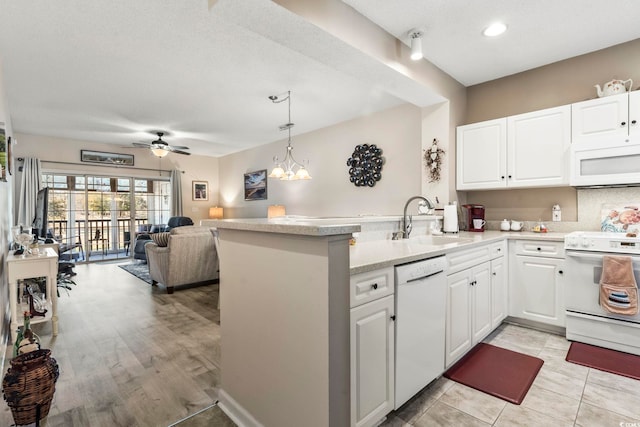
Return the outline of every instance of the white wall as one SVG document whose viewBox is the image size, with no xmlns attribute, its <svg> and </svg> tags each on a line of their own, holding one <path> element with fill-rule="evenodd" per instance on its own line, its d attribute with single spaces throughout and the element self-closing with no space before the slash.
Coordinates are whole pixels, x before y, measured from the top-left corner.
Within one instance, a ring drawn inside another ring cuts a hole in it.
<svg viewBox="0 0 640 427">
<path fill-rule="evenodd" d="M 206 156 L 170 154 L 162 159 L 156 157 L 148 150 L 91 142 L 41 136 L 24 134 L 16 134 L 18 144 L 14 147 L 15 157 L 35 157 L 41 159 L 43 170 L 78 173 L 87 173 L 111 176 L 130 176 L 146 178 L 157 178 L 161 176 L 168 179 L 169 173 L 164 171 L 161 175 L 159 170 L 169 171 L 175 168 L 182 170 L 183 210 L 184 215 L 190 217 L 197 223 L 202 219 L 208 218 L 208 208 L 218 204 L 218 159 Z M 134 167 L 108 167 L 80 162 L 80 153 L 82 149 L 134 155 Z M 192 201 L 192 181 L 207 181 L 209 185 L 209 201 Z M 19 194 L 21 172 L 16 173 L 16 194 Z M 16 167 L 22 164 L 17 162 Z"/>
</svg>

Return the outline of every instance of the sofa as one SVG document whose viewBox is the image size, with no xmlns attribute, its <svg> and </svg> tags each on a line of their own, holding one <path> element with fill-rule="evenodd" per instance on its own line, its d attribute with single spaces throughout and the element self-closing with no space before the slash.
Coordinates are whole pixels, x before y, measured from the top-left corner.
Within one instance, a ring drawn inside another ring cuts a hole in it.
<svg viewBox="0 0 640 427">
<path fill-rule="evenodd" d="M 151 279 L 154 286 L 160 283 L 166 287 L 167 293 L 172 294 L 175 286 L 198 283 L 211 282 L 217 280 L 219 276 L 219 262 L 213 235 L 209 227 L 191 226 L 181 226 L 172 229 L 168 232 L 151 234 L 152 241 L 144 246 Z"/>
</svg>

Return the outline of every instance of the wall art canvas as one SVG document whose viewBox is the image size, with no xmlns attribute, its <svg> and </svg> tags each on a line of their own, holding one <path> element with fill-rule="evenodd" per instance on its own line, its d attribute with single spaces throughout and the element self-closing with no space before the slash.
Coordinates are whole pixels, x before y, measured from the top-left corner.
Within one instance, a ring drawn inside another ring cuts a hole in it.
<svg viewBox="0 0 640 427">
<path fill-rule="evenodd" d="M 8 159 L 7 142 L 4 128 L 0 128 L 0 165 L 1 169 L 0 180 L 2 181 L 6 181 L 7 172 L 8 166 Z"/>
<path fill-rule="evenodd" d="M 208 181 L 192 181 L 192 199 L 198 201 L 205 201 L 209 199 L 208 185 Z"/>
<path fill-rule="evenodd" d="M 258 171 L 246 173 L 244 175 L 244 190 L 245 200 L 249 201 L 258 200 L 267 200 L 267 169 Z"/>
<path fill-rule="evenodd" d="M 95 163 L 106 164 L 117 166 L 134 166 L 134 156 L 129 154 L 124 154 L 103 152 L 87 150 L 81 150 L 81 162 Z"/>
<path fill-rule="evenodd" d="M 640 234 L 640 202 L 638 203 L 616 204 L 603 204 L 601 212 L 601 231 L 606 232 L 633 233 Z"/>
</svg>

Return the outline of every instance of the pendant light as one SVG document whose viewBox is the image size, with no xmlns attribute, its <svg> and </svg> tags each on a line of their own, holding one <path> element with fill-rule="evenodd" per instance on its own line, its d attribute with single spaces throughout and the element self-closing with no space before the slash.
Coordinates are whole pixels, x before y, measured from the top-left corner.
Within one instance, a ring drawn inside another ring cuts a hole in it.
<svg viewBox="0 0 640 427">
<path fill-rule="evenodd" d="M 411 49 L 411 53 L 410 58 L 415 61 L 419 60 L 423 58 L 422 43 L 422 37 L 425 33 L 421 29 L 415 28 L 411 30 L 410 29 L 409 33 Z"/>
<path fill-rule="evenodd" d="M 288 131 L 288 144 L 284 159 L 281 162 L 276 155 L 273 159 L 275 166 L 269 175 L 270 178 L 278 178 L 281 180 L 289 181 L 294 180 L 308 180 L 312 179 L 307 169 L 303 164 L 296 161 L 293 157 L 292 152 L 293 148 L 291 144 L 291 129 L 294 125 L 291 121 L 291 91 L 288 91 L 285 98 L 281 98 L 275 95 L 269 96 L 269 99 L 274 103 L 280 103 L 288 100 L 288 122 L 279 128 L 281 131 L 286 130 Z"/>
</svg>

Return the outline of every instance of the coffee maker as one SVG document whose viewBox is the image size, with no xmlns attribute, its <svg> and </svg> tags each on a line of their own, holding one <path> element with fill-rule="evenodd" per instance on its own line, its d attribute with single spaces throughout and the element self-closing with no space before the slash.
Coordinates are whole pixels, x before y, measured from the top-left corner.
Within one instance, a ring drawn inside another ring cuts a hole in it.
<svg viewBox="0 0 640 427">
<path fill-rule="evenodd" d="M 482 205 L 466 204 L 462 205 L 463 221 L 463 225 L 467 231 L 474 232 L 485 232 L 485 207 Z"/>
</svg>

